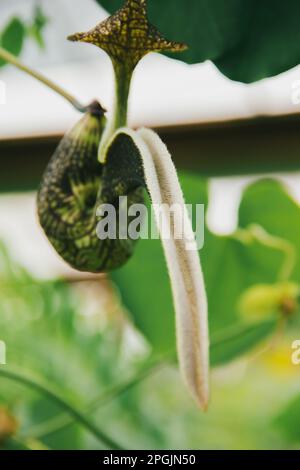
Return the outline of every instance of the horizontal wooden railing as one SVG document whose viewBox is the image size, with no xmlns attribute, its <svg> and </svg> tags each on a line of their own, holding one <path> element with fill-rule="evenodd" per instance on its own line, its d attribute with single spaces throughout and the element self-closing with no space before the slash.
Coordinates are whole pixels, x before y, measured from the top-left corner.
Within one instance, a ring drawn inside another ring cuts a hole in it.
<svg viewBox="0 0 300 470">
<path fill-rule="evenodd" d="M 214 176 L 237 175 L 272 172 L 300 171 L 300 115 L 268 117 L 204 124 L 186 125 L 167 127 L 156 129 L 168 146 L 178 168 L 195 171 L 204 176 Z M 13 191 L 33 190 L 37 188 L 43 171 L 50 157 L 62 136 L 56 135 L 8 139 L 2 139 L 0 130 L 0 192 Z"/>
</svg>

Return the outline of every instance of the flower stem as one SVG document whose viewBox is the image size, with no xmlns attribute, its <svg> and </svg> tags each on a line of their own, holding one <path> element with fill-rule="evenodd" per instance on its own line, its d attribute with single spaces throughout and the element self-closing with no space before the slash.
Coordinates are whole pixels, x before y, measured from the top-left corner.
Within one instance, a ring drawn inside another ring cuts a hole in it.
<svg viewBox="0 0 300 470">
<path fill-rule="evenodd" d="M 123 63 L 118 63 L 112 60 L 115 78 L 115 97 L 113 114 L 110 123 L 107 125 L 100 143 L 99 150 L 99 162 L 104 163 L 106 158 L 107 148 L 112 137 L 118 129 L 127 126 L 128 108 L 128 104 L 131 81 L 134 69 Z"/>
<path fill-rule="evenodd" d="M 131 81 L 133 71 L 127 69 L 126 65 L 122 64 L 114 64 L 115 80 L 115 106 L 113 119 L 112 126 L 113 133 L 119 128 L 128 126 L 127 125 L 128 103 Z"/>
<path fill-rule="evenodd" d="M 24 72 L 39 81 L 58 94 L 68 101 L 74 108 L 80 112 L 84 113 L 88 110 L 88 106 L 84 106 L 75 98 L 67 92 L 62 88 L 38 72 L 34 70 L 22 63 L 19 59 L 9 52 L 1 47 L 0 48 L 0 58 L 13 65 Z"/>
<path fill-rule="evenodd" d="M 114 441 L 109 437 L 93 423 L 90 419 L 85 416 L 72 405 L 55 393 L 49 390 L 46 386 L 42 385 L 34 380 L 18 373 L 2 369 L 0 369 L 0 376 L 9 380 L 17 382 L 38 392 L 42 394 L 71 416 L 76 421 L 84 427 L 99 440 L 102 444 L 106 445 L 109 449 L 116 450 L 121 450 L 122 448 Z"/>
<path fill-rule="evenodd" d="M 281 238 L 270 234 L 266 231 L 260 226 L 255 224 L 251 224 L 248 229 L 252 237 L 265 246 L 280 251 L 284 254 L 284 259 L 282 263 L 281 269 L 279 270 L 278 277 L 278 281 L 285 281 L 289 280 L 292 274 L 295 267 L 297 261 L 297 257 L 296 252 L 294 245 L 287 240 Z"/>
</svg>

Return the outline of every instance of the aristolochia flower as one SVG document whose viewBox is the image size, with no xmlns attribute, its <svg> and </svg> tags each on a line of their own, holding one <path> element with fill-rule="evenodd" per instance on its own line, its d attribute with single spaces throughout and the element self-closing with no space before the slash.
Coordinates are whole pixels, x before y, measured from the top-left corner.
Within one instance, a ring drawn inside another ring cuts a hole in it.
<svg viewBox="0 0 300 470">
<path fill-rule="evenodd" d="M 209 351 L 206 292 L 196 243 L 175 168 L 167 148 L 153 131 L 142 129 L 136 132 L 127 128 L 127 104 L 132 74 L 139 61 L 150 51 L 179 51 L 185 49 L 185 45 L 166 40 L 156 28 L 149 23 L 146 10 L 146 0 L 127 0 L 123 8 L 90 31 L 73 35 L 68 39 L 91 43 L 105 50 L 112 60 L 116 78 L 116 97 L 115 110 L 110 123 L 102 133 L 105 122 L 102 108 L 94 105 L 79 125 L 65 137 L 48 168 L 39 193 L 39 215 L 46 232 L 51 234 L 50 239 L 63 257 L 79 270 L 88 267 L 94 271 L 107 271 L 123 264 L 133 252 L 133 242 L 119 239 L 104 242 L 96 238 L 93 227 L 97 205 L 103 202 L 115 203 L 120 196 L 128 196 L 130 204 L 142 199 L 142 189 L 146 188 L 155 207 L 179 205 L 183 210 L 176 212 L 163 212 L 165 223 L 170 225 L 171 239 L 161 238 L 172 287 L 176 315 L 178 355 L 181 371 L 193 396 L 201 408 L 207 409 L 209 394 Z M 179 224 L 185 227 L 184 236 L 178 240 L 174 233 L 174 227 Z M 158 227 L 160 213 L 155 212 Z"/>
<path fill-rule="evenodd" d="M 142 161 L 145 182 L 154 208 L 160 208 L 155 214 L 159 228 L 170 222 L 170 228 L 171 238 L 161 237 L 172 287 L 176 316 L 177 347 L 180 367 L 185 380 L 195 400 L 202 409 L 207 409 L 209 396 L 209 349 L 206 292 L 196 243 L 175 168 L 168 150 L 156 133 L 148 129 L 141 129 L 137 132 L 126 129 L 120 129 L 115 135 L 112 142 L 123 137 L 132 139 Z M 175 205 L 181 207 L 180 211 L 173 212 L 169 211 L 163 212 L 164 224 L 160 224 L 161 208 L 173 207 Z M 174 235 L 175 226 L 185 227 L 184 236 L 178 240 Z M 179 216 L 184 220 L 174 220 Z M 168 218 L 171 213 L 171 222 Z"/>
</svg>

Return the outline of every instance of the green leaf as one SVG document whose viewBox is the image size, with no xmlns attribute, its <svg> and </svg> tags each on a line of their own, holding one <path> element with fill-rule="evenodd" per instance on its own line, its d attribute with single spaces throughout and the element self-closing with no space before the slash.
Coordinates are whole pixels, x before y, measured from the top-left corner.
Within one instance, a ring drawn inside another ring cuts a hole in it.
<svg viewBox="0 0 300 470">
<path fill-rule="evenodd" d="M 299 259 L 300 251 L 300 240 L 299 236 L 300 230 L 300 206 L 289 194 L 286 188 L 280 182 L 270 179 L 265 179 L 254 183 L 247 188 L 243 195 L 239 211 L 239 223 L 241 227 L 246 227 L 250 224 L 258 224 L 271 234 L 279 237 L 292 243 L 296 248 L 297 259 Z M 296 263 L 292 278 L 293 280 L 300 281 L 300 264 Z"/>
<path fill-rule="evenodd" d="M 210 362 L 212 367 L 223 365 L 237 358 L 253 349 L 258 343 L 264 340 L 273 333 L 274 333 L 276 325 L 276 321 L 271 320 L 252 326 L 238 325 L 231 329 L 220 333 L 212 338 L 210 352 Z"/>
<path fill-rule="evenodd" d="M 227 76 L 231 79 L 249 83 L 284 72 L 298 65 L 300 61 L 300 49 L 298 45 L 300 40 L 300 32 L 298 20 L 300 13 L 300 3 L 296 0 L 290 0 L 288 3 L 281 0 L 266 0 L 262 1 L 258 0 L 240 0 L 245 9 L 241 16 L 247 18 L 247 22 L 246 27 L 242 33 L 241 29 L 246 25 L 242 22 L 238 27 L 241 33 L 241 39 L 232 49 L 228 48 L 226 53 L 215 60 L 216 66 Z"/>
<path fill-rule="evenodd" d="M 34 16 L 32 24 L 29 27 L 27 32 L 36 42 L 41 49 L 45 49 L 45 43 L 43 35 L 44 30 L 47 25 L 49 20 L 48 19 L 39 5 L 37 5 L 34 12 Z"/>
<path fill-rule="evenodd" d="M 281 431 L 288 441 L 292 443 L 296 443 L 300 442 L 300 428 L 299 424 L 300 420 L 300 396 L 297 396 L 292 400 L 280 414 L 276 417 L 274 421 L 274 425 Z"/>
<path fill-rule="evenodd" d="M 9 23 L 4 30 L 0 36 L 0 45 L 5 49 L 14 55 L 19 56 L 22 50 L 26 31 L 25 27 L 23 23 L 19 18 L 15 17 Z M 4 66 L 6 63 L 4 60 L 0 59 L 0 67 Z"/>
<path fill-rule="evenodd" d="M 121 296 L 122 302 L 132 318 L 135 325 L 147 338 L 158 353 L 166 353 L 174 349 L 175 327 L 172 296 L 170 286 L 170 282 L 164 259 L 163 249 L 159 240 L 140 240 L 136 247 L 134 255 L 124 267 L 112 273 L 111 277 L 117 286 Z"/>
<path fill-rule="evenodd" d="M 174 0 L 148 0 L 149 15 L 151 22 L 161 30 L 164 35 L 173 40 L 186 42 L 190 49 L 177 57 L 189 63 L 196 63 L 211 59 L 225 75 L 232 79 L 248 83 L 281 73 L 299 64 L 300 60 L 300 31 L 298 21 L 300 14 L 300 4 L 298 0 L 291 0 L 287 3 L 280 0 Z M 96 0 L 112 13 L 123 4 L 123 0 Z"/>
<path fill-rule="evenodd" d="M 204 248 L 201 253 L 208 298 L 210 325 L 211 334 L 235 325 L 240 322 L 240 315 L 238 309 L 238 304 L 242 293 L 252 285 L 263 283 L 268 283 L 272 284 L 276 281 L 278 271 L 281 267 L 284 256 L 279 250 L 265 246 L 253 238 L 250 231 L 245 230 L 231 236 L 217 236 L 208 232 L 206 238 Z"/>
<path fill-rule="evenodd" d="M 189 63 L 201 62 L 207 59 L 216 58 L 223 54 L 230 47 L 232 47 L 240 40 L 242 25 L 246 26 L 247 20 L 243 14 L 244 8 L 240 0 L 211 0 L 208 2 L 205 0 L 173 0 L 148 0 L 148 9 L 150 21 L 170 40 L 185 42 L 190 48 L 186 51 L 177 57 Z M 98 0 L 109 12 L 113 12 L 122 6 L 124 0 Z"/>
</svg>

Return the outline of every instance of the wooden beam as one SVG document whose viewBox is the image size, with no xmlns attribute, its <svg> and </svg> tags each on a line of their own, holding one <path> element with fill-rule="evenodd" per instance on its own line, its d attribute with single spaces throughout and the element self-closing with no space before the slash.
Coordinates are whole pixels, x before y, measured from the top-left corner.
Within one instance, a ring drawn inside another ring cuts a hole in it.
<svg viewBox="0 0 300 470">
<path fill-rule="evenodd" d="M 173 126 L 156 129 L 169 148 L 177 167 L 182 169 L 195 171 L 204 176 L 214 176 L 237 175 L 271 172 L 279 172 L 300 170 L 300 115 L 264 117 L 261 118 L 204 124 Z M 37 189 L 42 174 L 62 135 L 42 136 L 0 140 L 0 191 L 20 191 Z"/>
</svg>

